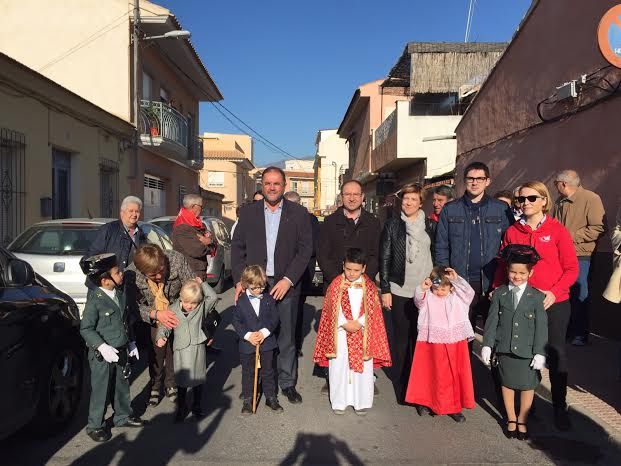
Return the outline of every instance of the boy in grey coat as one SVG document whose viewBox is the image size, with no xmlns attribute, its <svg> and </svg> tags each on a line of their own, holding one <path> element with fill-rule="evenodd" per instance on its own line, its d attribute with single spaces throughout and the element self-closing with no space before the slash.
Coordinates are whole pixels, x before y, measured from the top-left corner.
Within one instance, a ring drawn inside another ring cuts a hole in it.
<svg viewBox="0 0 621 466">
<path fill-rule="evenodd" d="M 171 305 L 170 309 L 179 318 L 179 325 L 174 329 L 173 350 L 173 357 L 176 383 L 178 387 L 177 408 L 175 422 L 183 422 L 188 413 L 186 402 L 187 388 L 192 387 L 193 396 L 192 413 L 199 418 L 205 415 L 201 408 L 202 385 L 206 382 L 206 348 L 205 343 L 207 338 L 202 329 L 202 323 L 205 315 L 213 309 L 218 299 L 216 294 L 210 286 L 204 281 L 201 285 L 196 279 L 185 282 L 180 292 L 180 299 Z M 165 345 L 168 338 L 173 331 L 164 326 L 159 326 L 156 338 L 157 345 L 161 347 Z M 211 344 L 211 340 L 207 344 Z"/>
</svg>

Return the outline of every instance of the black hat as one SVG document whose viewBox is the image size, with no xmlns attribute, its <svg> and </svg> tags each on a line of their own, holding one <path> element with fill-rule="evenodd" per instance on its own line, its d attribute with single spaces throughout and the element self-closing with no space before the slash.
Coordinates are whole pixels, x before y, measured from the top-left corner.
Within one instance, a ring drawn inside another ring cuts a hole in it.
<svg viewBox="0 0 621 466">
<path fill-rule="evenodd" d="M 532 246 L 520 244 L 510 244 L 501 251 L 500 257 L 509 264 L 516 263 L 534 265 L 539 261 L 540 257 L 536 250 Z"/>
<path fill-rule="evenodd" d="M 117 259 L 115 253 L 104 253 L 81 259 L 80 266 L 83 272 L 88 276 L 97 276 L 110 271 L 113 267 L 117 266 Z"/>
</svg>

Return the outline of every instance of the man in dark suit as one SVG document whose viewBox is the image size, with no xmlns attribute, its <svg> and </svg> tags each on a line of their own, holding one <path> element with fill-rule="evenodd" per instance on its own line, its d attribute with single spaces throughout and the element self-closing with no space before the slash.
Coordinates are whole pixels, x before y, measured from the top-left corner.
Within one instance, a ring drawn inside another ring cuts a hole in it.
<svg viewBox="0 0 621 466">
<path fill-rule="evenodd" d="M 312 238 L 310 221 L 306 209 L 283 198 L 286 184 L 285 172 L 278 167 L 267 167 L 262 174 L 263 202 L 254 202 L 245 206 L 240 210 L 239 221 L 233 237 L 231 254 L 233 278 L 236 284 L 235 302 L 242 292 L 241 279 L 242 272 L 247 265 L 260 265 L 265 269 L 268 279 L 269 293 L 278 302 L 277 306 L 280 318 L 280 330 L 278 336 L 278 381 L 283 393 L 292 404 L 301 403 L 302 398 L 295 388 L 297 377 L 297 358 L 295 342 L 295 332 L 297 317 L 297 307 L 301 289 L 301 279 L 308 265 L 312 251 Z"/>
</svg>

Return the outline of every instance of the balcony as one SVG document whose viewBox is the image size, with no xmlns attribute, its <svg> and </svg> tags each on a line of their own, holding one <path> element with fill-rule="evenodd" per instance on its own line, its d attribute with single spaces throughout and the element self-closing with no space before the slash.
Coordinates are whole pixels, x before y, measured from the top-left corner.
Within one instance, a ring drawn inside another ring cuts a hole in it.
<svg viewBox="0 0 621 466">
<path fill-rule="evenodd" d="M 456 141 L 454 137 L 455 129 L 461 118 L 461 115 L 410 115 L 410 103 L 406 101 L 399 101 L 394 112 L 389 115 L 377 129 L 374 134 L 374 141 L 371 160 L 371 171 L 382 173 L 397 173 L 407 167 L 419 161 L 425 161 L 424 178 L 436 176 L 450 171 L 455 167 L 456 147 Z"/>
<path fill-rule="evenodd" d="M 194 169 L 201 169 L 203 160 L 202 140 L 191 136 L 192 130 L 188 125 L 188 120 L 174 108 L 162 102 L 141 100 L 140 111 L 139 130 L 140 144 L 156 154 L 185 164 Z"/>
</svg>

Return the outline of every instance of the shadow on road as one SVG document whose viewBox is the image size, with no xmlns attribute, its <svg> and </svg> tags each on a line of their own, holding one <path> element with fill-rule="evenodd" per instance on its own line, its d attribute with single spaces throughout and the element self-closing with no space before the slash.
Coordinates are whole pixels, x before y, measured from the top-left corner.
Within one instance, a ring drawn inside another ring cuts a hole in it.
<svg viewBox="0 0 621 466">
<path fill-rule="evenodd" d="M 363 462 L 348 446 L 346 442 L 340 440 L 329 434 L 325 435 L 308 433 L 298 433 L 295 444 L 292 449 L 280 464 L 281 466 L 300 465 L 315 465 L 319 464 L 334 465 L 339 464 L 358 465 L 362 466 Z"/>
</svg>

